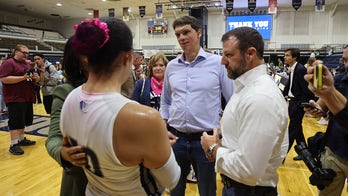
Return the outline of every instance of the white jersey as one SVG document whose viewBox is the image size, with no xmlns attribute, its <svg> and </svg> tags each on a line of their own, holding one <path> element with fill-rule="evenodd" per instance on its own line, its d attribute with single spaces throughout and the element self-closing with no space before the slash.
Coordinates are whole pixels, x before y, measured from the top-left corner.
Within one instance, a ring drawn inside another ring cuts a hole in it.
<svg viewBox="0 0 348 196">
<path fill-rule="evenodd" d="M 122 165 L 116 156 L 113 147 L 113 129 L 115 120 L 120 110 L 128 103 L 133 102 L 118 93 L 90 93 L 83 91 L 81 86 L 71 92 L 65 101 L 62 109 L 60 126 L 63 134 L 68 136 L 72 145 L 82 145 L 88 156 L 88 164 L 84 170 L 89 181 L 86 192 L 87 195 L 147 195 L 141 186 L 139 166 L 129 167 Z"/>
</svg>

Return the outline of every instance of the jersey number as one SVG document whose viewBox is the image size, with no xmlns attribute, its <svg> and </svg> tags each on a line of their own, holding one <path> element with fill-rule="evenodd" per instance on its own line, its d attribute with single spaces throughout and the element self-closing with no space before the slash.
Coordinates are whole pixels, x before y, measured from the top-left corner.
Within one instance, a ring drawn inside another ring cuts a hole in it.
<svg viewBox="0 0 348 196">
<path fill-rule="evenodd" d="M 98 159 L 96 155 L 93 150 L 92 150 L 87 147 L 82 147 L 83 153 L 84 151 L 87 155 L 87 159 L 86 168 L 87 169 L 91 172 L 100 177 L 104 177 L 100 167 Z M 78 144 L 76 140 L 70 137 L 69 136 L 69 141 L 72 146 L 77 146 Z"/>
</svg>

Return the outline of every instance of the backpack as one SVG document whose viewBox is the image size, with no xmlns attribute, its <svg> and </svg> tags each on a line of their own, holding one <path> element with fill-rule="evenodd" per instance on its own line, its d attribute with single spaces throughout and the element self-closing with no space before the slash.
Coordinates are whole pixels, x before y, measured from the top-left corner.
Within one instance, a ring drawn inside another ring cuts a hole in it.
<svg viewBox="0 0 348 196">
<path fill-rule="evenodd" d="M 49 73 L 49 76 L 51 74 L 50 70 L 50 66 L 52 66 L 54 65 L 50 65 L 46 67 L 45 66 L 45 71 Z"/>
</svg>

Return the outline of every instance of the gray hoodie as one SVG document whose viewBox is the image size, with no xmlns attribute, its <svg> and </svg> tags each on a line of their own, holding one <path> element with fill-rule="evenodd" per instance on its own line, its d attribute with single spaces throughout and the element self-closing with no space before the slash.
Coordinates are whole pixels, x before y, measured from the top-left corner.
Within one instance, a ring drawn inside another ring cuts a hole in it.
<svg viewBox="0 0 348 196">
<path fill-rule="evenodd" d="M 56 69 L 53 64 L 46 60 L 44 65 L 45 69 L 44 77 L 44 81 L 40 81 L 40 83 L 39 83 L 42 87 L 42 92 L 43 96 L 52 95 L 53 93 L 54 88 L 57 86 L 59 80 L 58 77 L 58 73 Z"/>
</svg>

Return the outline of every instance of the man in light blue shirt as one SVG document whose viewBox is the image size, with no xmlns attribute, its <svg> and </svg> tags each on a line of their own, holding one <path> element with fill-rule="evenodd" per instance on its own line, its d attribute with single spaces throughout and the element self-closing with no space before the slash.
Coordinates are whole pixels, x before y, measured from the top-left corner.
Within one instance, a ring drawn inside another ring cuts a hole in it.
<svg viewBox="0 0 348 196">
<path fill-rule="evenodd" d="M 160 112 L 163 118 L 167 121 L 170 139 L 172 137 L 173 149 L 178 163 L 181 168 L 181 176 L 178 185 L 171 191 L 171 195 L 185 195 L 186 181 L 186 177 L 192 164 L 198 180 L 198 188 L 201 196 L 207 195 L 212 196 L 216 195 L 216 176 L 214 168 L 214 163 L 210 163 L 207 159 L 200 143 L 200 139 L 202 132 L 206 131 L 212 135 L 214 126 L 219 126 L 221 103 L 222 95 L 228 102 L 233 92 L 233 81 L 227 77 L 227 71 L 221 63 L 221 56 L 206 52 L 202 49 L 199 43 L 202 32 L 201 24 L 197 19 L 191 16 L 184 16 L 174 21 L 173 26 L 178 42 L 183 50 L 183 54 L 169 62 L 165 73 L 163 90 L 162 91 Z"/>
</svg>

